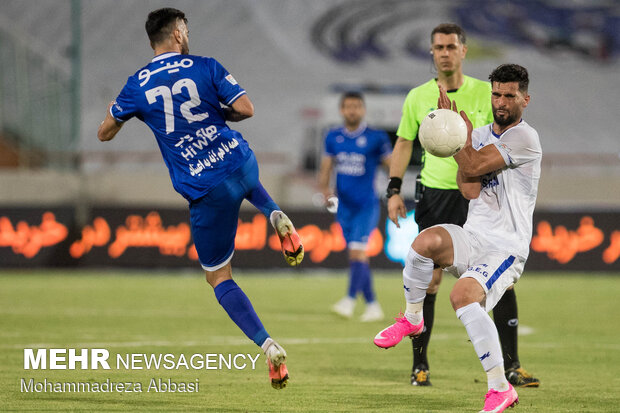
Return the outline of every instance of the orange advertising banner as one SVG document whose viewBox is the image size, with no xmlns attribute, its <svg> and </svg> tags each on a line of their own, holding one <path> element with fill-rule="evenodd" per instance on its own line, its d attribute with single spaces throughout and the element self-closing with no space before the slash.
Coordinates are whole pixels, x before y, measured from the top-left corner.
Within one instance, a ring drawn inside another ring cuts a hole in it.
<svg viewBox="0 0 620 413">
<path fill-rule="evenodd" d="M 73 208 L 0 208 L 0 266 L 5 268 L 59 266 L 71 267 L 108 266 L 153 268 L 158 267 L 199 267 L 197 254 L 192 240 L 187 211 L 175 209 L 128 208 L 95 208 L 90 211 L 91 218 L 82 227 L 76 223 Z M 536 270 L 620 271 L 620 212 L 540 212 L 535 213 L 531 250 L 526 269 Z M 301 268 L 346 268 L 348 259 L 345 240 L 340 227 L 329 212 L 313 211 L 290 211 L 306 251 L 306 258 Z M 267 219 L 259 213 L 242 211 L 238 224 L 233 265 L 242 268 L 286 268 L 280 254 L 279 241 Z M 368 251 L 373 267 L 400 269 L 410 243 L 418 233 L 412 213 L 398 231 L 383 215 L 368 244 Z"/>
</svg>

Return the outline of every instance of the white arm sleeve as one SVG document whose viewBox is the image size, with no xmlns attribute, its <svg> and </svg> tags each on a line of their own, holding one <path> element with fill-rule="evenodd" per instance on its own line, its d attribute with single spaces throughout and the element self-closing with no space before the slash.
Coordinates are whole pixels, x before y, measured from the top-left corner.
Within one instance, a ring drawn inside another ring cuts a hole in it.
<svg viewBox="0 0 620 413">
<path fill-rule="evenodd" d="M 542 153 L 538 135 L 534 129 L 523 124 L 519 124 L 505 132 L 498 141 L 494 143 L 505 161 L 507 166 L 511 167 L 515 167 L 541 157 Z"/>
</svg>

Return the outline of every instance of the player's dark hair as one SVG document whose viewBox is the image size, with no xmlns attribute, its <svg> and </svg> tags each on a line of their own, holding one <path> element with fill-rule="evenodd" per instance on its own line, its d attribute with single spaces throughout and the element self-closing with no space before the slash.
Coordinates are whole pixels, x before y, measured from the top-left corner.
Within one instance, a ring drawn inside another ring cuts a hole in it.
<svg viewBox="0 0 620 413">
<path fill-rule="evenodd" d="M 357 99 L 364 103 L 364 97 L 362 93 L 355 91 L 350 91 L 343 93 L 343 94 L 340 99 L 340 107 L 342 107 L 346 99 Z"/>
<path fill-rule="evenodd" d="M 184 12 L 174 8 L 160 8 L 162 9 L 155 10 L 149 13 L 145 26 L 147 34 L 152 45 L 159 44 L 167 39 L 175 28 L 178 20 L 181 20 L 187 24 L 187 19 L 185 16 Z"/>
<path fill-rule="evenodd" d="M 434 36 L 436 33 L 447 34 L 447 35 L 452 34 L 456 34 L 461 44 L 466 45 L 466 36 L 465 32 L 461 27 L 456 24 L 452 23 L 442 23 L 434 28 L 431 34 L 431 45 L 433 42 Z"/>
<path fill-rule="evenodd" d="M 506 83 L 511 82 L 518 82 L 519 91 L 523 93 L 527 93 L 529 84 L 529 77 L 527 69 L 517 64 L 502 64 L 495 69 L 489 76 L 489 80 L 492 82 Z"/>
</svg>

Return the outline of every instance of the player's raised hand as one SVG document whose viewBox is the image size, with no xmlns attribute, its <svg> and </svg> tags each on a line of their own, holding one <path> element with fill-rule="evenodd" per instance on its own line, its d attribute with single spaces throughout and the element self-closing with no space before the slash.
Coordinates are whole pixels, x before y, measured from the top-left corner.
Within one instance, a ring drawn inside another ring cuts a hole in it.
<svg viewBox="0 0 620 413">
<path fill-rule="evenodd" d="M 447 91 L 446 90 L 442 85 L 438 84 L 439 92 L 439 96 L 437 106 L 438 109 L 451 109 L 452 107 L 452 103 L 447 95 Z"/>
<path fill-rule="evenodd" d="M 467 127 L 467 137 L 466 141 L 465 146 L 471 146 L 472 144 L 472 136 L 473 126 L 467 115 L 465 111 L 460 111 L 459 113 L 465 122 Z M 454 110 L 456 111 L 456 104 Z"/>
<path fill-rule="evenodd" d="M 400 195 L 395 194 L 389 198 L 387 203 L 388 211 L 388 216 L 391 221 L 395 224 L 397 228 L 401 228 L 398 221 L 399 217 L 405 218 L 407 217 L 406 212 L 406 208 L 403 200 Z"/>
</svg>

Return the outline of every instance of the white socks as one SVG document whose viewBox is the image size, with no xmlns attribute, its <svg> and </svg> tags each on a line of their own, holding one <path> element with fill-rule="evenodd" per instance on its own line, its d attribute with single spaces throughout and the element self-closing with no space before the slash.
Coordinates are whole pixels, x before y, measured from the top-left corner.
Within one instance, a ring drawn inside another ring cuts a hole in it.
<svg viewBox="0 0 620 413">
<path fill-rule="evenodd" d="M 403 271 L 404 292 L 407 305 L 405 316 L 409 322 L 415 325 L 419 324 L 422 320 L 423 316 L 422 308 L 427 289 L 432 279 L 434 264 L 432 259 L 420 255 L 410 247 L 406 260 L 405 267 Z"/>
<path fill-rule="evenodd" d="M 508 382 L 505 376 L 505 373 L 503 363 L 490 369 L 487 373 L 488 386 L 488 390 L 494 389 L 501 392 L 509 390 Z"/>
<path fill-rule="evenodd" d="M 269 337 L 265 340 L 265 341 L 261 346 L 262 349 L 265 354 L 266 354 L 268 348 L 273 344 L 275 344 L 275 341 Z"/>
<path fill-rule="evenodd" d="M 280 210 L 275 210 L 273 211 L 272 211 L 269 218 L 271 224 L 274 228 L 278 228 L 276 226 L 277 222 L 280 218 L 280 214 L 284 215 L 282 211 Z"/>
<path fill-rule="evenodd" d="M 420 255 L 410 247 L 406 260 L 405 267 L 403 271 L 403 280 L 405 292 L 405 296 L 407 303 L 418 303 L 423 301 L 426 295 L 426 291 L 432 279 L 434 264 L 432 259 Z"/>
<path fill-rule="evenodd" d="M 479 303 L 473 303 L 456 310 L 456 315 L 464 325 L 478 357 L 484 369 L 487 373 L 488 383 L 488 387 L 500 391 L 507 391 L 509 387 L 504 374 L 502 352 L 497 329 L 490 317 L 480 305 Z"/>
<path fill-rule="evenodd" d="M 492 320 L 479 303 L 472 303 L 457 310 L 456 315 L 464 325 L 478 357 L 484 369 L 487 373 L 488 387 L 501 392 L 510 389 L 504 373 L 502 352 L 497 329 Z M 410 247 L 406 260 L 405 267 L 403 271 L 403 280 L 407 305 L 405 316 L 410 323 L 416 325 L 423 320 L 423 304 L 427 289 L 432 279 L 434 266 L 433 260 L 419 254 Z"/>
<path fill-rule="evenodd" d="M 422 321 L 423 317 L 423 301 L 417 303 L 407 303 L 406 310 L 404 314 L 407 319 L 411 324 L 416 325 Z"/>
</svg>

